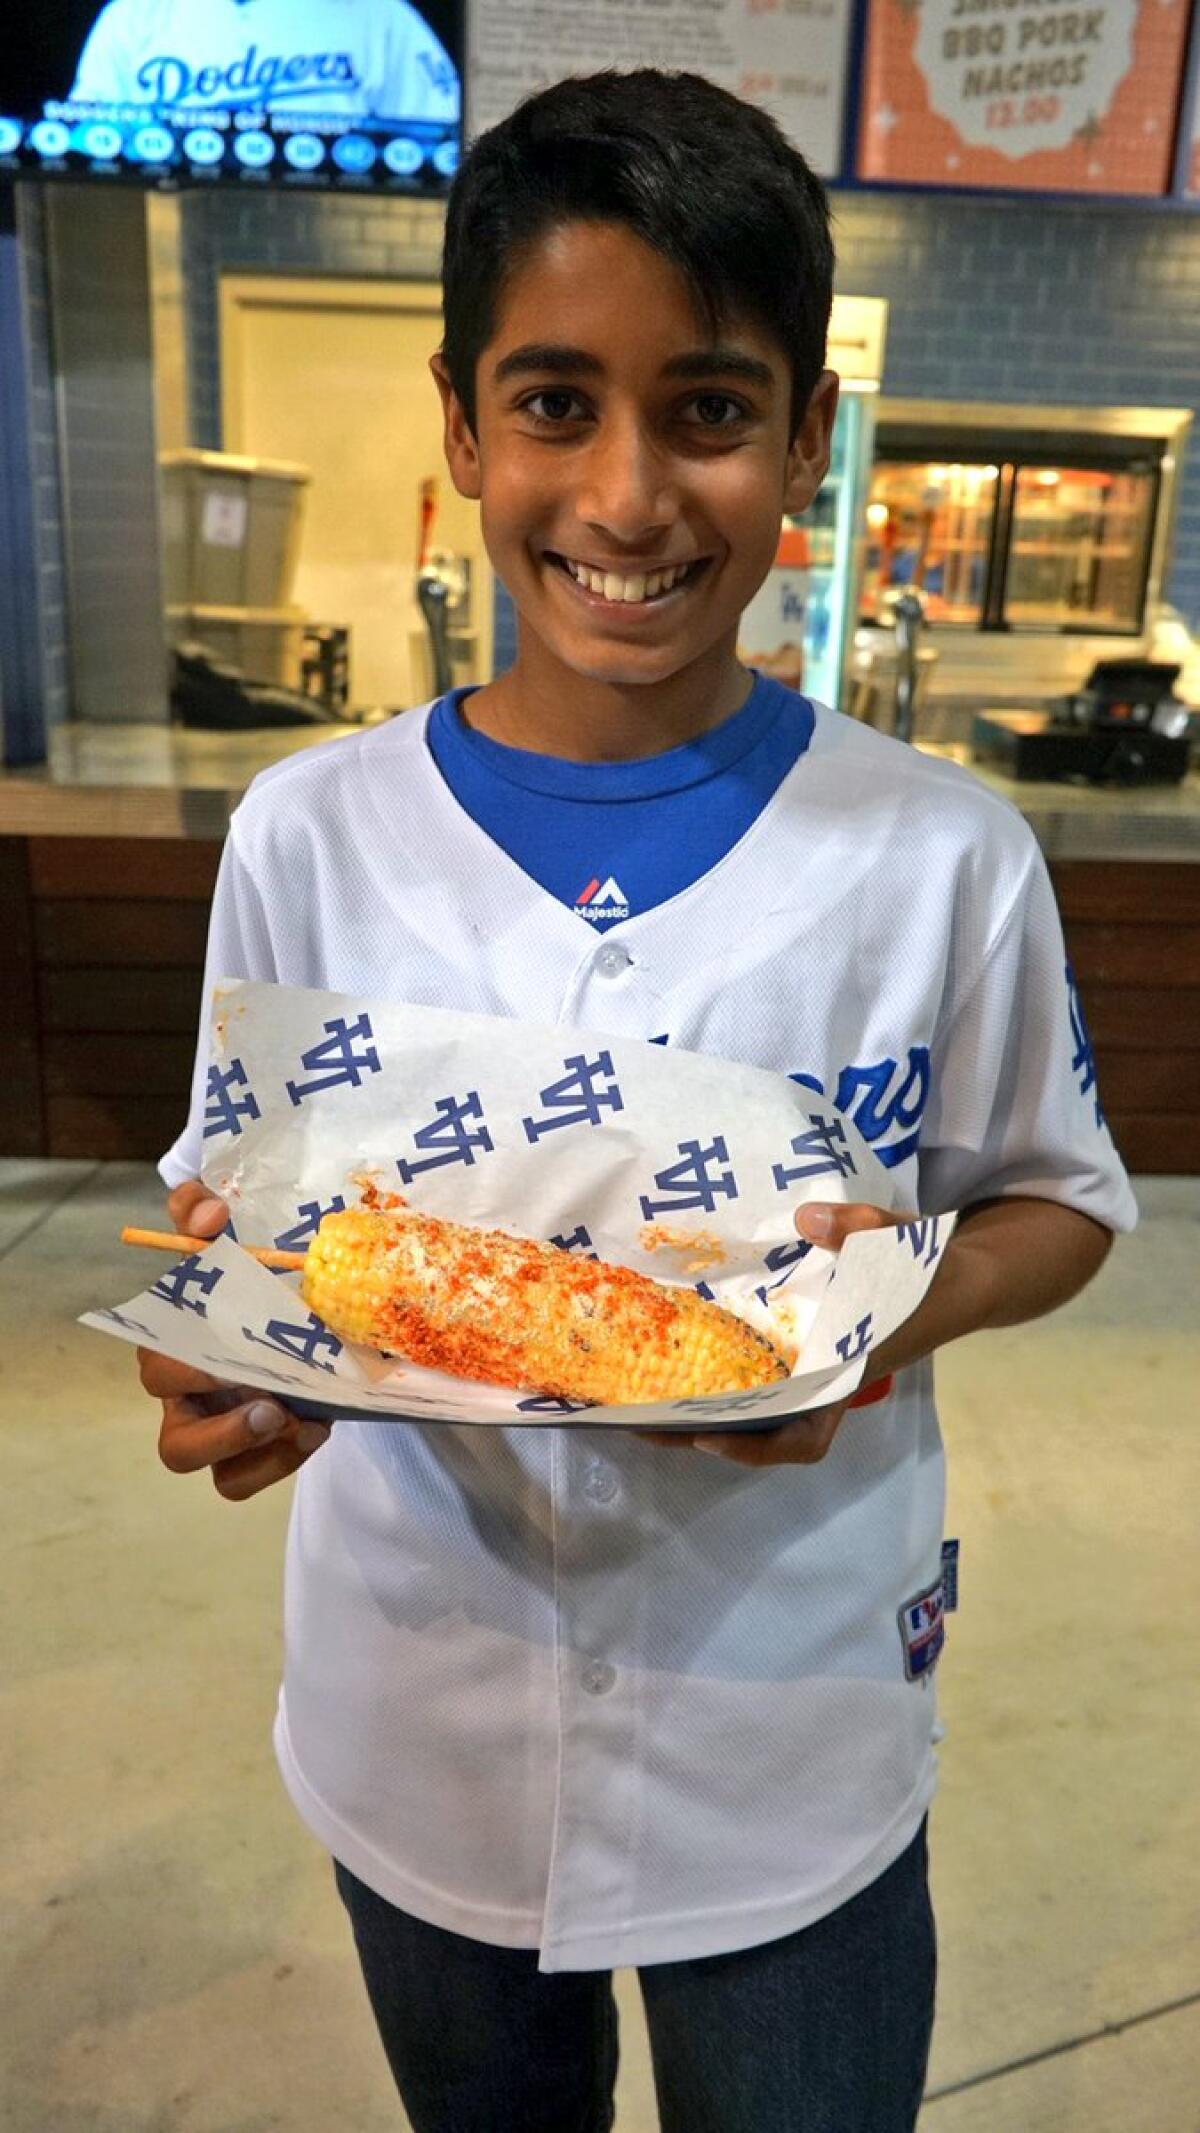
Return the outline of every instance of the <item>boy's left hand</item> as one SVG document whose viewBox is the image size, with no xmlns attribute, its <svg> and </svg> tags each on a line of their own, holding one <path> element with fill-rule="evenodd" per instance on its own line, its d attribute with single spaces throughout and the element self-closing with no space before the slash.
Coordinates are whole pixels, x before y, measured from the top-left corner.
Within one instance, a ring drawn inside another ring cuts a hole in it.
<svg viewBox="0 0 1200 2133">
<path fill-rule="evenodd" d="M 648 1441 L 667 1446 L 687 1446 L 719 1455 L 751 1467 L 798 1463 L 816 1463 L 826 1456 L 845 1413 L 859 1395 L 858 1391 L 843 1400 L 809 1410 L 772 1429 L 741 1433 L 666 1431 L 642 1431 L 637 1433 Z M 886 1211 L 866 1203 L 834 1204 L 813 1202 L 801 1207 L 794 1218 L 798 1232 L 813 1244 L 835 1253 L 853 1232 L 903 1224 L 914 1219 L 911 1215 Z"/>
</svg>

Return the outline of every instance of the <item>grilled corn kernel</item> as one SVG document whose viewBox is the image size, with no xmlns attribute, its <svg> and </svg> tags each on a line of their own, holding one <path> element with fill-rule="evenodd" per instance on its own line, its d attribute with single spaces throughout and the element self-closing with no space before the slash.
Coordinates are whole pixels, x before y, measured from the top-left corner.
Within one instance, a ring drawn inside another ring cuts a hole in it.
<svg viewBox="0 0 1200 2133">
<path fill-rule="evenodd" d="M 788 1367 L 769 1342 L 731 1313 L 687 1288 L 667 1287 L 633 1270 L 571 1255 L 557 1247 L 414 1213 L 353 1209 L 326 1215 L 307 1254 L 303 1279 L 304 1300 L 338 1336 L 459 1376 L 549 1395 L 609 1404 L 629 1404 L 734 1392 L 783 1379 Z"/>
</svg>

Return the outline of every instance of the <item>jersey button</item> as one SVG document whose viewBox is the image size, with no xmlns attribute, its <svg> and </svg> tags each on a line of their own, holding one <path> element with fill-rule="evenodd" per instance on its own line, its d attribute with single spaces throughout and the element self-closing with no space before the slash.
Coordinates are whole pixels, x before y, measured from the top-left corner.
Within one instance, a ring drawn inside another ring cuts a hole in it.
<svg viewBox="0 0 1200 2133">
<path fill-rule="evenodd" d="M 632 959 L 626 950 L 614 944 L 608 944 L 601 948 L 596 959 L 596 967 L 601 974 L 610 978 L 615 978 L 627 969 Z"/>
<path fill-rule="evenodd" d="M 586 1497 L 592 1501 L 601 1504 L 611 1502 L 617 1493 L 618 1483 L 614 1475 L 598 1463 L 587 1470 L 583 1484 L 583 1491 Z"/>
<path fill-rule="evenodd" d="M 612 1666 L 602 1661 L 591 1660 L 583 1668 L 581 1678 L 584 1689 L 590 1694 L 600 1696 L 610 1691 L 616 1681 L 616 1672 Z"/>
</svg>

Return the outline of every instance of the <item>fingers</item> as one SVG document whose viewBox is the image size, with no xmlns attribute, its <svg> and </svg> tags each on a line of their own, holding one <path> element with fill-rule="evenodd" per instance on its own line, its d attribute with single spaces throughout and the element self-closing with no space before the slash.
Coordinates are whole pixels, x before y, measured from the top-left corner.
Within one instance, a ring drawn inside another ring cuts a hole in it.
<svg viewBox="0 0 1200 2133">
<path fill-rule="evenodd" d="M 741 1433 L 706 1433 L 694 1439 L 696 1449 L 721 1456 L 736 1463 L 751 1467 L 818 1463 L 824 1459 L 831 1447 L 848 1403 L 844 1401 L 809 1411 L 772 1430 Z"/>
<path fill-rule="evenodd" d="M 207 1399 L 187 1394 L 165 1398 L 159 1442 L 159 1457 L 172 1473 L 191 1473 L 249 1452 L 258 1453 L 268 1444 L 280 1441 L 294 1442 L 302 1425 L 300 1419 L 271 1398 L 248 1388 L 227 1388 L 230 1403 L 214 1413 Z"/>
<path fill-rule="evenodd" d="M 637 1431 L 645 1441 L 672 1447 L 685 1446 L 750 1467 L 818 1463 L 827 1455 L 850 1401 L 843 1401 L 811 1410 L 769 1430 L 736 1433 L 713 1431 L 697 1432 Z"/>
<path fill-rule="evenodd" d="M 174 1189 L 168 1196 L 168 1207 L 171 1220 L 177 1232 L 194 1236 L 215 1237 L 223 1231 L 230 1219 L 226 1203 L 215 1195 L 198 1179 L 190 1179 Z"/>
<path fill-rule="evenodd" d="M 164 1403 L 158 1445 L 160 1461 L 173 1473 L 184 1474 L 210 1469 L 217 1492 L 230 1501 L 244 1500 L 292 1474 L 329 1439 L 329 1426 L 300 1419 L 277 1401 L 250 1388 L 231 1385 L 175 1359 L 141 1348 L 137 1350 L 143 1389 Z M 229 1224 L 228 1206 L 197 1178 L 177 1186 L 168 1196 L 169 1217 L 177 1232 L 208 1238 L 218 1236 Z"/>
<path fill-rule="evenodd" d="M 865 1203 L 833 1204 L 813 1201 L 805 1204 L 796 1210 L 793 1223 L 801 1236 L 827 1250 L 837 1251 L 848 1236 L 856 1232 L 902 1225 L 917 1219 L 909 1214 L 887 1210 Z"/>
<path fill-rule="evenodd" d="M 291 1474 L 329 1438 L 329 1426 L 297 1417 L 275 1400 L 247 1388 L 220 1388 L 231 1402 L 214 1414 L 206 1395 L 183 1394 L 165 1398 L 159 1441 L 159 1458 L 171 1473 L 188 1474 L 211 1468 L 218 1493 L 231 1500 L 241 1500 Z"/>
<path fill-rule="evenodd" d="M 224 1500 L 234 1502 L 246 1501 L 266 1488 L 293 1475 L 327 1439 L 329 1431 L 321 1425 L 309 1422 L 299 1425 L 296 1439 L 279 1441 L 260 1452 L 242 1455 L 215 1465 L 212 1470 L 214 1487 Z"/>
<path fill-rule="evenodd" d="M 237 1395 L 222 1381 L 186 1363 L 139 1346 L 136 1350 L 142 1387 L 151 1397 L 163 1400 L 180 1395 L 209 1393 L 222 1390 L 229 1390 L 231 1401 Z"/>
</svg>

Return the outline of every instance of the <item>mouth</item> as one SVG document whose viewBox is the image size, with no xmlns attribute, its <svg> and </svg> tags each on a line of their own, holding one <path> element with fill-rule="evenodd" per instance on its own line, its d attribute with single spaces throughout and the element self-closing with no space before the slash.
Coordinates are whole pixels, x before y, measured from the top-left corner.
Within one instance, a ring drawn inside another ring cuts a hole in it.
<svg viewBox="0 0 1200 2133">
<path fill-rule="evenodd" d="M 562 574 L 589 606 L 611 613 L 626 615 L 661 607 L 678 599 L 706 570 L 711 559 L 707 557 L 696 558 L 684 563 L 637 571 L 603 571 L 549 549 L 544 559 Z"/>
</svg>

